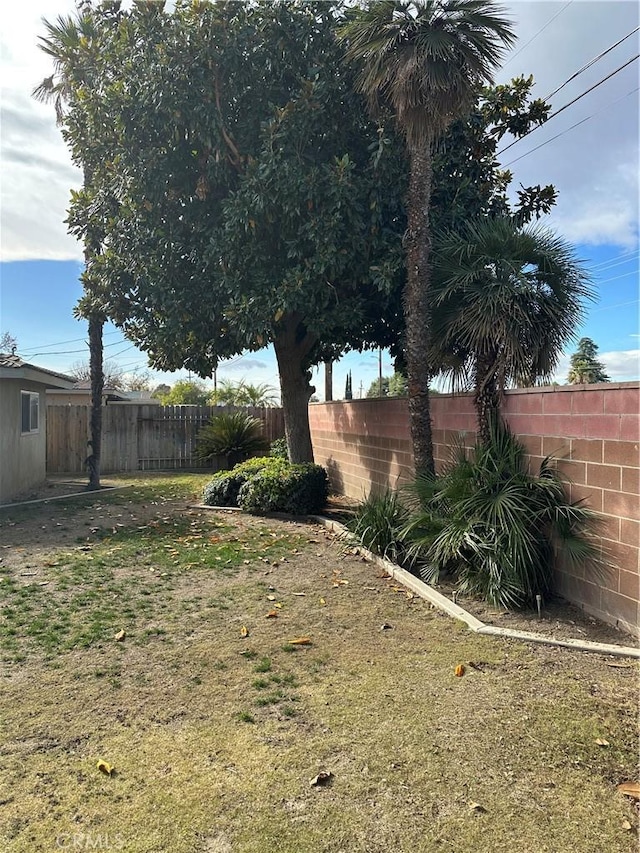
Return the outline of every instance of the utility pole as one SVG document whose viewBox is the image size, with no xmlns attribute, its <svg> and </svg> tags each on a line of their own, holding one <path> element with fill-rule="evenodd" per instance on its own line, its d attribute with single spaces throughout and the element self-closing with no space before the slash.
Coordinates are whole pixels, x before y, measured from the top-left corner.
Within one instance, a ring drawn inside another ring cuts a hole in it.
<svg viewBox="0 0 640 853">
<path fill-rule="evenodd" d="M 380 346 L 379 351 L 378 359 L 379 377 L 379 397 L 383 397 L 383 372 L 382 353 L 382 349 Z"/>
<path fill-rule="evenodd" d="M 333 401 L 332 388 L 332 374 L 333 362 L 330 360 L 324 362 L 325 372 L 325 401 Z"/>
</svg>

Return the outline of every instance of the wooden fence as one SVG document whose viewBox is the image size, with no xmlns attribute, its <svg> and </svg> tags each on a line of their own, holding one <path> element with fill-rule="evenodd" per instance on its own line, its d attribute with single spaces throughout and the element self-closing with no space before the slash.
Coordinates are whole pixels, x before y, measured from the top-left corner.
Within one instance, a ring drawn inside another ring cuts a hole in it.
<svg viewBox="0 0 640 853">
<path fill-rule="evenodd" d="M 227 407 L 143 405 L 113 402 L 103 407 L 101 470 L 104 474 L 128 471 L 220 467 L 214 463 L 203 462 L 195 456 L 195 444 L 198 431 L 212 416 L 232 409 Z M 47 406 L 47 473 L 82 473 L 85 469 L 85 460 L 88 454 L 90 407 L 85 405 Z M 262 421 L 265 438 L 270 442 L 284 436 L 284 422 L 282 408 L 250 408 L 242 409 Z"/>
</svg>

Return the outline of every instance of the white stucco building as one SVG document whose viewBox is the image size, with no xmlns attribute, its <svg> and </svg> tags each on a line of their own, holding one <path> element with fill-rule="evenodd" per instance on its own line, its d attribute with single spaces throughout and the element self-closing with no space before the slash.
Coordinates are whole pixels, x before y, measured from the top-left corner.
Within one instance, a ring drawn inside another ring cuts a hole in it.
<svg viewBox="0 0 640 853">
<path fill-rule="evenodd" d="M 51 388 L 71 388 L 75 382 L 72 378 L 25 362 L 16 355 L 0 354 L 0 504 L 7 503 L 36 485 L 43 482 L 46 477 L 46 389 Z"/>
</svg>

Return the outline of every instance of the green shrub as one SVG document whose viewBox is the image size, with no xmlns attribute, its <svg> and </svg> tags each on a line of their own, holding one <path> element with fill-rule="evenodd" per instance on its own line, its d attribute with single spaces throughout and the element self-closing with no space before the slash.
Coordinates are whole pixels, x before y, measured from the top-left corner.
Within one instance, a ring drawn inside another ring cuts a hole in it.
<svg viewBox="0 0 640 853">
<path fill-rule="evenodd" d="M 271 444 L 270 454 L 272 457 L 281 458 L 288 461 L 289 460 L 287 444 L 285 438 L 281 438 L 274 440 Z"/>
<path fill-rule="evenodd" d="M 284 461 L 274 457 L 256 457 L 237 465 L 230 471 L 217 472 L 204 489 L 203 504 L 210 506 L 238 506 L 238 494 L 243 484 L 252 476 L 264 469 L 278 469 L 287 465 Z"/>
<path fill-rule="evenodd" d="M 536 594 L 544 595 L 551 590 L 554 566 L 562 559 L 574 564 L 590 564 L 593 570 L 600 571 L 593 534 L 596 516 L 579 502 L 571 503 L 565 495 L 564 485 L 552 459 L 544 459 L 537 474 L 528 472 L 525 448 L 504 425 L 493 426 L 489 443 L 478 442 L 471 453 L 461 446 L 454 448 L 452 460 L 439 479 L 418 478 L 414 487 L 418 505 L 403 533 L 404 540 L 421 565 L 420 572 L 427 582 L 437 582 L 442 572 L 453 572 L 462 592 L 481 596 L 492 605 L 508 608 L 535 604 Z"/>
<path fill-rule="evenodd" d="M 309 463 L 292 465 L 286 464 L 283 469 L 265 468 L 250 478 L 241 486 L 238 496 L 238 503 L 246 511 L 254 513 L 279 512 L 302 515 L 318 512 L 325 506 L 328 494 L 328 483 L 326 471 L 321 466 Z"/>
<path fill-rule="evenodd" d="M 230 467 L 242 461 L 256 452 L 268 450 L 268 444 L 262 432 L 262 422 L 244 412 L 224 412 L 215 416 L 199 431 L 196 441 L 196 454 L 200 459 L 208 460 L 218 456 L 225 456 Z"/>
<path fill-rule="evenodd" d="M 371 493 L 367 498 L 356 510 L 354 515 L 346 523 L 347 528 L 359 542 L 372 552 L 395 562 L 402 563 L 406 561 L 406 549 L 401 541 L 400 532 L 408 522 L 408 511 L 397 493 L 389 488 L 380 493 Z"/>
</svg>

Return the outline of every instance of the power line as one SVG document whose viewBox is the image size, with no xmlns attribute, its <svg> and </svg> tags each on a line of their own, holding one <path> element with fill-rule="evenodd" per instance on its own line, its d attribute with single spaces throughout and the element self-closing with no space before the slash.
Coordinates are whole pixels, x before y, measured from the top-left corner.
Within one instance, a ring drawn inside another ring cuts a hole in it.
<svg viewBox="0 0 640 853">
<path fill-rule="evenodd" d="M 596 313 L 600 311 L 636 304 L 640 302 L 640 298 L 626 302 L 618 303 L 613 305 L 605 306 L 593 310 L 589 313 Z"/>
<path fill-rule="evenodd" d="M 569 0 L 566 4 L 541 27 L 521 48 L 509 57 L 502 67 L 504 68 L 529 46 L 562 12 L 572 4 L 573 0 Z"/>
<path fill-rule="evenodd" d="M 86 348 L 69 351 L 55 351 L 29 352 L 29 350 L 21 350 L 19 355 L 26 355 L 30 358 L 41 356 L 66 355 L 71 354 L 86 353 L 87 352 Z M 103 346 L 103 350 L 109 347 L 121 345 L 125 340 L 120 340 L 118 341 L 112 342 Z M 84 340 L 83 338 L 78 340 Z"/>
<path fill-rule="evenodd" d="M 547 145 L 574 129 L 592 119 L 609 108 L 638 91 L 640 87 L 639 86 L 614 101 L 607 104 L 602 108 L 589 116 L 579 121 L 542 143 L 510 161 L 503 166 L 505 168 L 522 159 L 532 153 Z M 509 146 L 502 151 L 505 151 L 520 139 L 518 139 Z"/>
<path fill-rule="evenodd" d="M 637 54 L 605 77 L 547 117 L 546 123 L 563 112 L 571 106 L 614 76 L 640 57 L 640 54 Z M 537 125 L 516 139 L 504 148 L 497 152 L 496 157 L 500 155 L 542 126 L 543 125 Z"/>
<path fill-rule="evenodd" d="M 635 270 L 630 272 L 600 281 L 596 282 L 598 286 L 627 277 L 631 275 L 638 275 L 639 270 Z"/>
<path fill-rule="evenodd" d="M 26 353 L 32 352 L 33 350 L 40 349 L 73 343 L 81 341 L 86 341 L 86 337 L 81 337 L 81 338 L 66 340 L 64 341 L 24 348 L 23 352 Z M 108 332 L 104 334 L 104 337 L 120 333 L 117 330 L 112 332 Z M 39 355 L 43 353 L 37 353 Z M 50 354 L 56 354 L 55 352 Z"/>
<path fill-rule="evenodd" d="M 591 272 L 603 272 L 615 267 L 629 263 L 638 259 L 640 254 L 637 250 L 629 253 L 621 260 L 614 258 L 609 261 L 603 262 L 588 269 Z"/>
<path fill-rule="evenodd" d="M 640 30 L 640 25 L 626 35 L 621 39 L 599 54 L 583 66 L 552 92 L 543 99 L 547 101 L 563 89 L 567 85 L 599 61 L 610 52 Z"/>
</svg>

